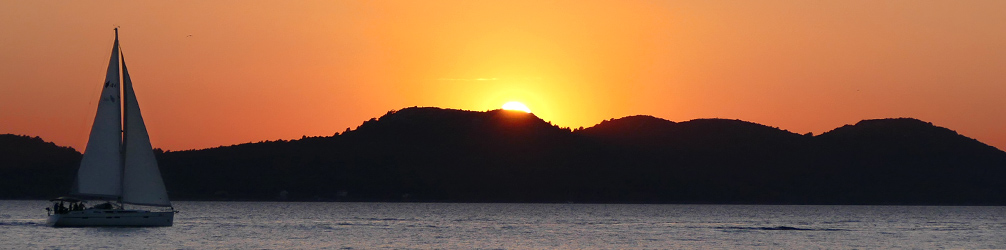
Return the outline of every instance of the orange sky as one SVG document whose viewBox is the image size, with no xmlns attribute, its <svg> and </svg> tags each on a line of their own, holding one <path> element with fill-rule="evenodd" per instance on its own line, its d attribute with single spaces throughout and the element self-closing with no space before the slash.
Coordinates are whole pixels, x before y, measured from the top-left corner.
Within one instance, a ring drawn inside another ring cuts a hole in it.
<svg viewBox="0 0 1006 250">
<path fill-rule="evenodd" d="M 392 110 L 416 105 L 473 110 L 495 109 L 510 100 L 522 101 L 539 117 L 565 127 L 591 126 L 605 119 L 644 113 L 674 121 L 716 117 L 746 120 L 801 133 L 819 133 L 864 119 L 914 116 L 1002 149 L 1006 148 L 1006 9 L 1005 1 L 412 1 L 239 1 L 3 1 L 0 9 L 0 132 L 37 136 L 82 150 L 92 121 L 113 38 L 112 28 L 119 25 L 121 44 L 154 146 L 171 150 L 194 149 L 258 141 L 334 134 Z"/>
</svg>

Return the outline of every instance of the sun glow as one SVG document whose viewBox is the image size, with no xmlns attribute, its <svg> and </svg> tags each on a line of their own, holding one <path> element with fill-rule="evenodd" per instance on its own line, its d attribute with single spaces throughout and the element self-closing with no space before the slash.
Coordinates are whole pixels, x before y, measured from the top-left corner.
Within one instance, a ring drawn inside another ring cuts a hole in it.
<svg viewBox="0 0 1006 250">
<path fill-rule="evenodd" d="M 530 109 L 525 105 L 522 103 L 515 101 L 511 101 L 504 104 L 503 103 L 502 109 L 506 110 L 510 110 L 521 111 L 528 113 L 531 113 Z"/>
</svg>

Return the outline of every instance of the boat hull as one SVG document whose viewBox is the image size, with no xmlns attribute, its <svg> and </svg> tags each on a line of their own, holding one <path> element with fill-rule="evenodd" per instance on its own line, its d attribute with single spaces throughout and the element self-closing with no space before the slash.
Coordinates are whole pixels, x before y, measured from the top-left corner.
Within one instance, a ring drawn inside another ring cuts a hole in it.
<svg viewBox="0 0 1006 250">
<path fill-rule="evenodd" d="M 94 209 L 87 209 L 80 211 L 72 211 L 62 214 L 53 214 L 48 217 L 47 224 L 54 227 L 163 227 L 172 226 L 174 212 L 170 211 L 166 212 L 154 212 L 143 210 Z"/>
</svg>

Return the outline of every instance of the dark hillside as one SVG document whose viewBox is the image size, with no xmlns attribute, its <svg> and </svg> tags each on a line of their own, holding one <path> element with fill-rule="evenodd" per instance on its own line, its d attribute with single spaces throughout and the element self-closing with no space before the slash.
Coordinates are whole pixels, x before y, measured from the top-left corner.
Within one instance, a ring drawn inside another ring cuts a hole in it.
<svg viewBox="0 0 1006 250">
<path fill-rule="evenodd" d="M 552 193 L 539 191 L 555 189 L 553 180 L 571 167 L 563 160 L 570 158 L 569 150 L 573 149 L 570 132 L 552 125 L 533 115 L 520 112 L 497 110 L 486 112 L 479 112 L 425 108 L 410 108 L 386 115 L 376 121 L 365 123 L 356 130 L 340 136 L 345 145 L 361 146 L 346 150 L 357 152 L 357 165 L 386 170 L 372 173 L 375 179 L 390 178 L 380 186 L 396 187 L 400 190 L 385 190 L 387 195 L 408 195 L 419 199 L 481 201 L 503 200 L 531 201 L 542 201 L 556 199 Z"/>
<path fill-rule="evenodd" d="M 632 181 L 651 185 L 646 192 L 656 196 L 655 200 L 673 200 L 708 203 L 738 203 L 793 202 L 795 194 L 789 190 L 805 181 L 801 177 L 808 168 L 808 158 L 806 148 L 813 138 L 758 124 L 736 120 L 716 119 L 701 119 L 677 123 L 647 116 L 633 116 L 603 122 L 593 127 L 577 131 L 577 135 L 594 140 L 604 147 L 603 153 L 614 157 L 598 158 L 596 167 L 611 172 L 605 176 L 636 175 L 643 179 Z M 633 179 L 627 176 L 616 179 Z M 611 166 L 625 166 L 620 169 Z"/>
<path fill-rule="evenodd" d="M 649 116 L 633 116 L 605 121 L 593 127 L 572 131 L 552 125 L 529 113 L 498 110 L 483 112 L 417 107 L 393 111 L 363 123 L 354 130 L 328 137 L 305 137 L 299 140 L 260 142 L 198 150 L 157 153 L 161 169 L 172 200 L 430 201 L 435 202 L 591 202 L 614 203 L 736 203 L 759 204 L 875 204 L 1006 205 L 1006 153 L 942 127 L 913 119 L 866 120 L 816 136 L 800 135 L 776 128 L 738 120 L 708 119 L 673 122 Z M 18 137 L 1 160 L 2 197 L 34 197 L 46 192 L 45 198 L 66 192 L 80 157 L 76 152 L 44 143 L 36 138 Z M 19 145 L 42 145 L 38 151 L 16 151 L 32 147 Z M 26 191 L 17 187 L 46 187 Z"/>
<path fill-rule="evenodd" d="M 166 153 L 162 159 L 164 169 L 177 168 L 177 173 L 164 176 L 177 179 L 200 178 L 199 186 L 187 181 L 175 188 L 181 195 L 207 199 L 272 199 L 284 190 L 294 199 L 356 200 L 494 201 L 498 200 L 541 201 L 556 199 L 555 193 L 535 191 L 554 188 L 559 182 L 550 181 L 563 170 L 571 147 L 569 131 L 553 126 L 530 114 L 500 110 L 481 112 L 427 108 L 408 108 L 365 122 L 355 130 L 337 136 L 239 145 L 204 150 Z M 233 186 L 217 185 L 212 180 L 221 180 Z M 214 169 L 213 173 L 204 173 L 203 169 Z"/>
<path fill-rule="evenodd" d="M 64 195 L 69 190 L 74 178 L 81 156 L 78 152 L 71 148 L 58 146 L 50 142 L 44 142 L 42 138 L 7 134 L 2 134 L 0 138 L 0 199 L 43 199 L 54 198 L 60 195 Z"/>
<path fill-rule="evenodd" d="M 893 119 L 864 120 L 854 125 L 847 125 L 817 136 L 820 154 L 816 179 L 826 180 L 830 190 L 822 193 L 832 193 L 840 200 L 855 200 L 873 204 L 893 200 L 900 200 L 910 203 L 920 203 L 961 204 L 969 201 L 987 199 L 1006 200 L 1006 195 L 999 190 L 1006 190 L 1006 153 L 995 148 L 959 134 L 952 130 L 915 119 L 901 118 Z"/>
</svg>

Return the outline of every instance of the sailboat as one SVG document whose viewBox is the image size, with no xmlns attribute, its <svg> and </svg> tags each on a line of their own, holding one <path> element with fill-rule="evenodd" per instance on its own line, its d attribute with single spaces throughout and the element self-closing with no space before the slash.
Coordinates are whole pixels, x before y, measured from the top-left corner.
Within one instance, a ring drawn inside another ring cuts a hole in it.
<svg viewBox="0 0 1006 250">
<path fill-rule="evenodd" d="M 115 28 L 115 38 L 95 117 L 77 175 L 76 180 L 69 195 L 52 200 L 53 206 L 47 208 L 49 216 L 46 224 L 56 227 L 99 227 L 103 226 L 124 227 L 128 226 L 139 227 L 172 226 L 175 212 L 168 198 L 167 192 L 159 171 L 146 128 L 144 124 L 124 59 L 120 54 L 118 28 Z M 122 62 L 122 82 L 119 73 L 120 58 Z M 100 204 L 88 206 L 88 201 L 95 201 Z M 120 82 L 122 92 L 120 96 Z"/>
</svg>

